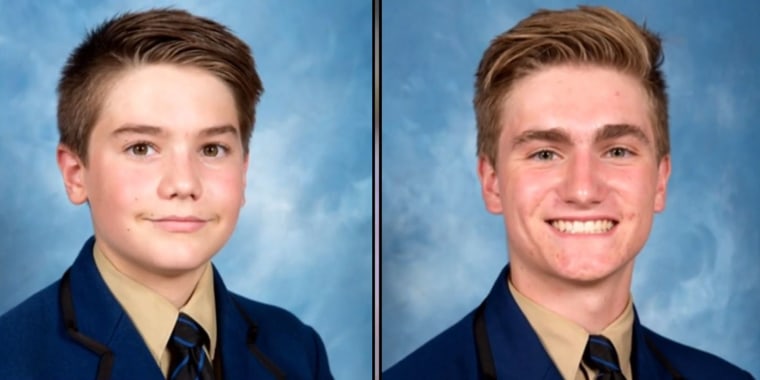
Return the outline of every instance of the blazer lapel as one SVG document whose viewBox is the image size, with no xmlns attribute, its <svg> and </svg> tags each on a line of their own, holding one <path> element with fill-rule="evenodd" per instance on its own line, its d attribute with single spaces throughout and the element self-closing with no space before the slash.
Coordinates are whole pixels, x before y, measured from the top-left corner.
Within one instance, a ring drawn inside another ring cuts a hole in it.
<svg viewBox="0 0 760 380">
<path fill-rule="evenodd" d="M 561 375 L 509 291 L 506 284 L 509 268 L 508 264 L 498 278 L 486 300 L 485 319 L 489 342 L 494 358 L 498 379 L 561 379 Z M 647 342 L 645 329 L 641 324 L 634 307 L 632 362 L 635 379 L 672 379 L 671 375 L 659 361 Z"/>
<path fill-rule="evenodd" d="M 633 342 L 632 359 L 632 367 L 634 370 L 634 377 L 637 379 L 672 379 L 671 375 L 657 359 L 655 355 L 652 351 L 647 341 L 645 328 L 640 323 L 637 312 L 634 307 Z"/>
<path fill-rule="evenodd" d="M 256 379 L 275 379 L 274 375 L 258 360 L 251 350 L 248 343 L 249 338 L 255 341 L 255 326 L 251 331 L 251 327 L 233 298 L 233 294 L 229 293 L 215 267 L 214 269 L 214 286 L 217 308 L 217 325 L 218 332 L 217 355 L 221 355 L 222 368 L 225 378 Z"/>
<path fill-rule="evenodd" d="M 99 343 L 109 348 L 113 355 L 113 367 L 111 373 L 111 379 L 163 379 L 163 375 L 155 360 L 149 351 L 138 331 L 110 291 L 96 268 L 92 254 L 94 238 L 90 238 L 84 246 L 70 270 L 70 277 L 71 295 L 77 328 L 82 334 Z M 93 377 L 97 369 L 93 367 Z"/>
<path fill-rule="evenodd" d="M 541 343 L 539 339 L 507 288 L 507 276 L 509 272 L 509 265 L 500 274 L 486 300 L 485 318 L 489 341 L 494 358 L 498 379 L 554 379 L 561 380 L 561 375 Z"/>
</svg>

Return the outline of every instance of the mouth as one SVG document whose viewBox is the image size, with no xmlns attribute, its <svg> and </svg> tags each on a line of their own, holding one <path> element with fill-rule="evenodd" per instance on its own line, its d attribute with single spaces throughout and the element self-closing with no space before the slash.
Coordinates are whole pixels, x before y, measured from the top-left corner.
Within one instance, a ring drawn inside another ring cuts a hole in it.
<svg viewBox="0 0 760 380">
<path fill-rule="evenodd" d="M 191 216 L 170 216 L 161 218 L 149 219 L 155 226 L 168 232 L 181 233 L 189 233 L 197 231 L 204 227 L 207 222 L 207 220 Z"/>
<path fill-rule="evenodd" d="M 603 234 L 608 232 L 614 228 L 618 223 L 617 221 L 610 219 L 580 220 L 558 219 L 548 220 L 547 223 L 560 232 L 568 234 L 578 235 Z"/>
</svg>

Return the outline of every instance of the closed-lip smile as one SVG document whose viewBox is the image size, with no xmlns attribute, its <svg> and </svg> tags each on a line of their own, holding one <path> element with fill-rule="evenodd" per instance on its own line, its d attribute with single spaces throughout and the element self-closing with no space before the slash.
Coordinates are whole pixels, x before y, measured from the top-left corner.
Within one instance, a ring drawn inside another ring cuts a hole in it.
<svg viewBox="0 0 760 380">
<path fill-rule="evenodd" d="M 157 227 L 168 232 L 183 233 L 189 233 L 197 231 L 204 227 L 208 220 L 192 216 L 165 216 L 167 217 L 153 218 L 148 219 Z"/>
</svg>

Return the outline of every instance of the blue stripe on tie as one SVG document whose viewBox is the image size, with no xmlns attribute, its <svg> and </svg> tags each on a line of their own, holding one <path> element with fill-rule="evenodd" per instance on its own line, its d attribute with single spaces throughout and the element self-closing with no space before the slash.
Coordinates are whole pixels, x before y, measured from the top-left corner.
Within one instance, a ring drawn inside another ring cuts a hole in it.
<svg viewBox="0 0 760 380">
<path fill-rule="evenodd" d="M 172 336 L 172 338 L 175 342 L 176 341 L 184 346 L 189 347 L 187 348 L 192 348 L 195 346 L 194 344 L 183 339 L 177 336 Z"/>
<path fill-rule="evenodd" d="M 612 346 L 606 341 L 592 336 L 588 339 L 592 341 L 592 342 L 600 344 L 610 348 L 614 348 L 613 349 L 615 348 Z"/>
<path fill-rule="evenodd" d="M 186 324 L 187 325 L 191 326 L 194 330 L 198 331 L 198 326 L 192 321 L 187 319 L 180 315 L 178 318 L 178 321 L 180 321 Z"/>
<path fill-rule="evenodd" d="M 206 355 L 205 354 L 201 348 L 201 353 L 199 362 L 198 367 L 198 372 L 200 373 L 204 365 L 204 360 Z"/>
<path fill-rule="evenodd" d="M 195 380 L 199 380 L 200 375 L 202 372 L 202 371 L 204 360 L 205 355 L 202 351 L 201 353 L 199 363 L 197 368 Z"/>
<path fill-rule="evenodd" d="M 181 363 L 176 367 L 170 378 L 171 379 L 175 379 L 181 369 L 188 363 L 189 357 L 190 356 L 185 356 L 185 357 Z"/>
<path fill-rule="evenodd" d="M 595 361 L 603 365 L 616 371 L 619 371 L 619 367 L 613 363 L 599 358 L 594 356 L 591 356 L 590 358 Z"/>
</svg>

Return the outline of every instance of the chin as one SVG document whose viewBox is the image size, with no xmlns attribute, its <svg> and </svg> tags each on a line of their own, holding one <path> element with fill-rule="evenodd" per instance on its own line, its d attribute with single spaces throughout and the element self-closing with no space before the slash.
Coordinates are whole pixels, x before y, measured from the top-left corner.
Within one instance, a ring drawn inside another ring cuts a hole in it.
<svg viewBox="0 0 760 380">
<path fill-rule="evenodd" d="M 157 270 L 159 272 L 167 276 L 176 276 L 191 272 L 205 265 L 210 260 L 208 259 L 178 260 L 175 258 L 169 258 L 171 259 L 159 262 L 154 262 L 153 265 Z"/>
<path fill-rule="evenodd" d="M 572 258 L 563 262 L 556 263 L 555 272 L 559 277 L 569 281 L 585 283 L 593 283 L 604 279 L 621 269 L 624 263 L 608 260 L 588 260 L 576 258 Z"/>
<path fill-rule="evenodd" d="M 154 265 L 164 271 L 177 273 L 190 271 L 204 265 L 209 262 L 216 252 L 210 249 L 199 249 L 192 247 L 184 247 L 180 248 L 175 246 L 175 248 L 156 253 L 154 261 Z"/>
</svg>

